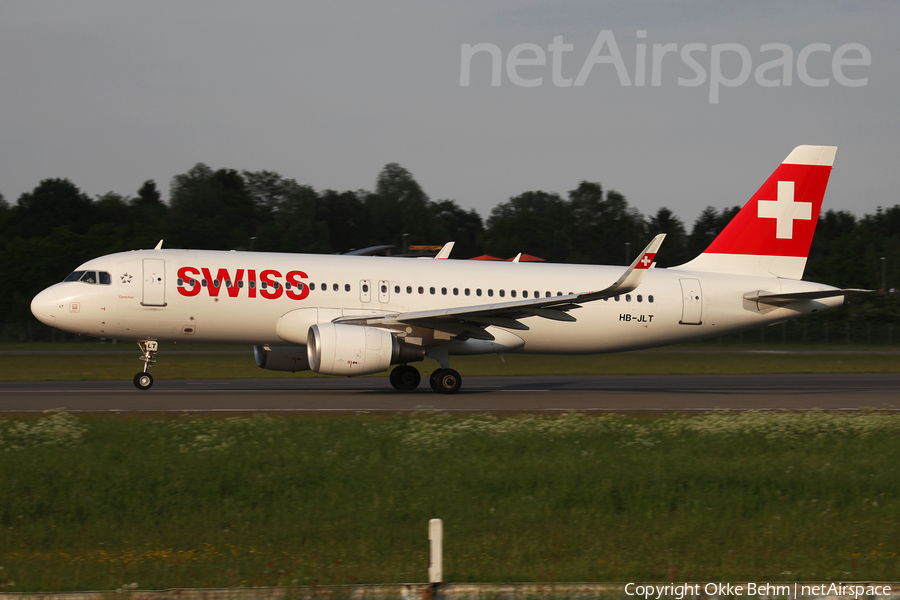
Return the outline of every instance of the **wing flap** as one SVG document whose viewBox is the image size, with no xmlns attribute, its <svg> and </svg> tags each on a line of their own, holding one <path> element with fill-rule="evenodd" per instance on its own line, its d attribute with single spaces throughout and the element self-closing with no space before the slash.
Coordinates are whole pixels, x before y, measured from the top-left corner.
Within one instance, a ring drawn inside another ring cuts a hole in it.
<svg viewBox="0 0 900 600">
<path fill-rule="evenodd" d="M 564 311 L 558 308 L 556 309 L 525 307 L 524 311 L 547 319 L 560 321 L 571 322 L 576 321 L 576 318 Z M 577 305 L 572 305 L 570 309 L 579 308 Z"/>
</svg>

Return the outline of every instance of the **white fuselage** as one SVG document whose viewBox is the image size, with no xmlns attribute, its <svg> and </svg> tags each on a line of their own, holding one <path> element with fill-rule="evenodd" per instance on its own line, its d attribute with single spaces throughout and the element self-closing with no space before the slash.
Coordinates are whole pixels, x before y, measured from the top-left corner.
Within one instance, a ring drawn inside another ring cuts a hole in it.
<svg viewBox="0 0 900 600">
<path fill-rule="evenodd" d="M 108 255 L 84 263 L 77 271 L 109 273 L 109 283 L 63 282 L 50 287 L 34 299 L 33 310 L 42 321 L 60 329 L 92 336 L 122 339 L 262 345 L 296 345 L 305 338 L 305 330 L 286 335 L 283 317 L 297 310 L 315 308 L 313 322 L 329 322 L 338 318 L 484 305 L 605 289 L 623 273 L 625 267 L 347 256 L 179 250 L 142 250 Z M 695 340 L 789 319 L 841 305 L 843 296 L 794 303 L 789 307 L 762 305 L 745 299 L 743 295 L 760 291 L 779 293 L 834 289 L 824 285 L 788 279 L 657 268 L 650 269 L 640 286 L 630 294 L 586 303 L 569 313 L 576 321 L 568 322 L 533 316 L 520 321 L 529 329 L 508 331 L 525 343 L 508 344 L 508 351 L 551 354 L 585 354 L 630 350 Z M 411 329 L 408 343 L 435 344 L 442 340 L 417 338 Z M 455 347 L 450 355 L 486 351 Z"/>
</svg>

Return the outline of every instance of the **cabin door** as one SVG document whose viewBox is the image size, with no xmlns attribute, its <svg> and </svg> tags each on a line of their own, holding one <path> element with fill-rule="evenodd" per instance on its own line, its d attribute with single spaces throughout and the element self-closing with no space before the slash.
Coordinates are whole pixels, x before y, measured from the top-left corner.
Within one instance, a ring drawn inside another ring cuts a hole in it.
<svg viewBox="0 0 900 600">
<path fill-rule="evenodd" d="M 682 290 L 683 302 L 683 312 L 680 324 L 702 324 L 702 294 L 699 280 L 691 278 L 681 278 L 680 282 Z"/>
<path fill-rule="evenodd" d="M 144 306 L 155 306 L 159 307 L 166 306 L 165 295 L 166 278 L 165 273 L 165 260 L 161 259 L 143 259 L 143 291 L 141 304 Z"/>
</svg>

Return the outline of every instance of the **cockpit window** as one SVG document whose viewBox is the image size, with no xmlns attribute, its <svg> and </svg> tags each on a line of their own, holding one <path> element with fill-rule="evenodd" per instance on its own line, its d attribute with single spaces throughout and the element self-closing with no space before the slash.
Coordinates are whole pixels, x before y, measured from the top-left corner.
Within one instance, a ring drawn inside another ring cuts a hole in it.
<svg viewBox="0 0 900 600">
<path fill-rule="evenodd" d="M 71 282 L 78 281 L 91 284 L 111 285 L 111 275 L 107 272 L 85 271 L 75 271 L 65 278 L 64 282 Z"/>
</svg>

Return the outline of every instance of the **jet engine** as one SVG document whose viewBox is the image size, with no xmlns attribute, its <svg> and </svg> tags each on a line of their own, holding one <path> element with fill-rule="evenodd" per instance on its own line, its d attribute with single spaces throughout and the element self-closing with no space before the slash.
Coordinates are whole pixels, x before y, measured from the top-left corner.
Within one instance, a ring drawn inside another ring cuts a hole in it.
<svg viewBox="0 0 900 600">
<path fill-rule="evenodd" d="M 385 371 L 393 364 L 417 361 L 424 359 L 424 348 L 402 344 L 390 331 L 378 328 L 334 323 L 320 323 L 310 327 L 307 339 L 308 362 L 311 369 L 321 374 L 349 376 L 370 374 Z"/>
<path fill-rule="evenodd" d="M 305 346 L 280 346 L 254 345 L 254 355 L 257 365 L 264 369 L 279 371 L 288 371 L 292 372 L 309 370 L 310 367 L 307 356 L 307 350 Z"/>
</svg>

